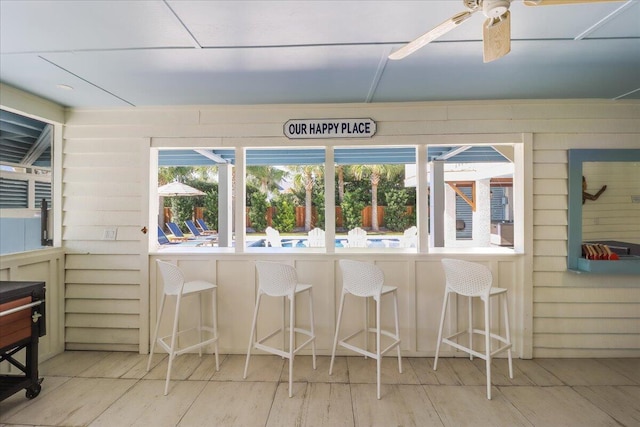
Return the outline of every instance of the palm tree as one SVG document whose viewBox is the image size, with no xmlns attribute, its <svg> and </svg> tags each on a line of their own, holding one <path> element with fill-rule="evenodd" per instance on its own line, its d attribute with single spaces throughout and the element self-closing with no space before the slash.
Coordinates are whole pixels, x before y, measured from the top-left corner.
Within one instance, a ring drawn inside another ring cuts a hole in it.
<svg viewBox="0 0 640 427">
<path fill-rule="evenodd" d="M 279 183 L 287 176 L 287 171 L 271 166 L 247 166 L 247 179 L 254 182 L 259 187 L 261 192 L 268 195 L 271 192 L 279 190 Z"/>
<path fill-rule="evenodd" d="M 377 191 L 380 180 L 383 176 L 387 179 L 391 178 L 392 170 L 388 165 L 352 165 L 351 168 L 356 179 L 361 180 L 367 178 L 371 181 L 371 195 L 372 215 L 371 219 L 372 225 L 372 231 L 379 231 L 377 208 Z"/>
<path fill-rule="evenodd" d="M 193 167 L 160 167 L 158 170 L 158 185 L 164 185 L 173 182 L 173 181 L 184 182 L 186 178 L 190 177 L 193 172 Z"/>
<path fill-rule="evenodd" d="M 305 190 L 305 231 L 311 230 L 312 218 L 312 195 L 315 182 L 322 177 L 324 170 L 322 166 L 318 165 L 306 165 L 302 166 L 295 166 L 291 169 L 295 172 L 294 179 L 295 186 L 302 186 Z"/>
<path fill-rule="evenodd" d="M 337 165 L 336 167 L 336 171 L 338 178 L 338 199 L 340 205 L 343 202 L 344 198 L 344 174 L 345 170 L 344 165 Z"/>
</svg>

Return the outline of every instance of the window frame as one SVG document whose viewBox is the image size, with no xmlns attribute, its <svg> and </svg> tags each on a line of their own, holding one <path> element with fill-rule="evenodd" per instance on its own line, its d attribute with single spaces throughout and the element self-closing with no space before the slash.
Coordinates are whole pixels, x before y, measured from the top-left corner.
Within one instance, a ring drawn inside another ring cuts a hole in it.
<svg viewBox="0 0 640 427">
<path fill-rule="evenodd" d="M 418 230 L 418 248 L 385 250 L 379 252 L 389 253 L 441 254 L 454 253 L 483 253 L 510 254 L 523 254 L 531 244 L 526 244 L 525 234 L 532 235 L 531 224 L 525 222 L 525 206 L 532 204 L 531 150 L 532 134 L 496 134 L 488 135 L 471 134 L 467 135 L 451 135 L 429 136 L 427 141 L 418 145 L 408 143 L 403 139 L 404 143 L 390 144 L 386 138 L 384 143 L 376 143 L 375 139 L 367 140 L 363 146 L 372 147 L 414 147 L 416 152 L 416 219 Z M 428 179 L 426 168 L 417 167 L 428 162 L 427 151 L 429 147 L 439 145 L 457 146 L 462 145 L 487 146 L 509 145 L 513 147 L 514 165 L 513 181 L 514 195 L 514 244 L 512 248 L 495 247 L 485 248 L 442 248 L 429 246 L 429 238 L 426 188 Z M 335 242 L 335 149 L 353 146 L 355 142 L 338 140 L 323 141 L 324 145 L 309 141 L 311 145 L 297 145 L 293 147 L 275 142 L 268 145 L 255 140 L 250 140 L 234 146 L 235 189 L 235 202 L 233 216 L 234 222 L 244 224 L 246 208 L 246 179 L 247 151 L 254 149 L 290 150 L 295 149 L 324 149 L 325 155 L 325 221 L 326 243 L 325 248 L 246 248 L 246 227 L 239 227 L 235 232 L 235 243 L 234 247 L 218 248 L 207 248 L 206 251 L 214 251 L 242 253 L 247 252 L 262 252 L 275 253 L 282 251 L 336 253 Z M 220 146 L 214 142 L 214 137 L 208 142 L 198 139 L 199 144 L 189 144 L 190 138 L 180 139 L 180 146 L 166 142 L 155 146 L 152 142 L 152 148 L 163 149 L 196 149 Z M 375 248 L 357 250 L 353 248 L 339 248 L 337 252 L 378 252 Z M 153 234 L 150 238 L 150 250 L 158 250 L 157 240 Z M 229 151 L 231 144 L 225 144 L 225 149 Z M 158 195 L 151 191 L 152 199 Z M 151 229 L 156 225 L 151 221 Z M 157 170 L 157 156 L 155 162 Z"/>
</svg>

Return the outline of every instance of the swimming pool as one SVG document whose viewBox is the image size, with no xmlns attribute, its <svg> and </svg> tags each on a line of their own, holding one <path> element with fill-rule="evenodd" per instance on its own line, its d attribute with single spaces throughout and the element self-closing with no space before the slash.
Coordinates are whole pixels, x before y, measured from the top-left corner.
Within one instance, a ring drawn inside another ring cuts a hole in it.
<svg viewBox="0 0 640 427">
<path fill-rule="evenodd" d="M 372 248 L 399 247 L 399 238 L 368 238 L 367 241 L 368 242 L 367 247 Z M 301 237 L 299 238 L 282 238 L 281 241 L 283 247 L 292 247 L 307 248 L 307 237 Z M 247 247 L 267 247 L 266 238 L 260 238 L 260 239 L 247 242 Z M 347 238 L 335 238 L 335 248 L 347 246 Z"/>
</svg>

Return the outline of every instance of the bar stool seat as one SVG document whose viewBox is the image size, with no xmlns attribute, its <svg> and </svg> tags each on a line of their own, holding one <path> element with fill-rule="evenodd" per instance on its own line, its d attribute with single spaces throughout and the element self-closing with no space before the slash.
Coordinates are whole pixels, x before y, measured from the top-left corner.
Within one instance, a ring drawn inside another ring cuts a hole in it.
<svg viewBox="0 0 640 427">
<path fill-rule="evenodd" d="M 243 378 L 246 379 L 250 360 L 251 349 L 254 348 L 289 359 L 289 397 L 292 397 L 293 373 L 293 364 L 295 355 L 304 347 L 310 343 L 312 347 L 313 369 L 316 369 L 316 350 L 313 309 L 312 285 L 298 283 L 296 269 L 292 266 L 276 262 L 256 261 L 256 267 L 258 272 L 259 284 L 252 324 Z M 266 335 L 262 338 L 257 338 L 257 328 L 260 304 L 263 295 L 275 297 L 283 297 L 282 327 Z M 296 296 L 308 291 L 309 297 L 309 316 L 310 325 L 309 329 L 296 327 Z M 283 348 L 281 349 L 265 344 L 265 342 L 280 333 L 283 335 Z M 295 340 L 297 333 L 308 337 L 304 342 L 297 346 Z M 289 303 L 289 324 L 287 328 L 286 321 L 287 299 Z M 287 330 L 289 339 L 288 348 L 286 344 Z"/>
<path fill-rule="evenodd" d="M 343 286 L 332 352 L 329 374 L 331 375 L 335 358 L 336 349 L 338 345 L 377 361 L 377 399 L 381 399 L 380 390 L 381 368 L 382 356 L 393 348 L 397 349 L 398 364 L 399 372 L 402 373 L 402 366 L 400 344 L 398 307 L 397 298 L 397 287 L 384 285 L 384 274 L 376 265 L 366 262 L 347 260 L 340 260 L 339 264 L 343 275 Z M 345 298 L 347 294 L 365 298 L 366 310 L 366 318 L 364 328 L 339 340 L 339 334 L 345 302 Z M 385 295 L 393 295 L 395 326 L 395 332 L 384 330 L 381 325 L 381 298 Z M 369 327 L 369 309 L 368 298 L 373 298 L 376 305 L 376 328 Z M 348 342 L 349 340 L 364 332 L 364 347 L 359 347 Z M 368 346 L 368 333 L 376 333 L 376 345 L 375 352 L 369 351 Z M 382 349 L 381 336 L 391 337 L 391 343 Z"/>
<path fill-rule="evenodd" d="M 168 364 L 164 395 L 168 394 L 172 365 L 176 356 L 193 351 L 197 349 L 200 357 L 202 356 L 202 347 L 213 344 L 214 348 L 216 367 L 217 372 L 219 368 L 218 337 L 217 324 L 217 285 L 203 280 L 197 280 L 185 282 L 183 273 L 176 265 L 156 259 L 164 283 L 163 294 L 158 314 L 156 326 L 151 346 L 147 367 L 147 373 L 149 370 L 156 343 L 168 353 Z M 197 296 L 199 301 L 198 326 L 180 330 L 179 322 L 182 297 Z M 166 300 L 168 296 L 176 297 L 176 302 L 172 332 L 172 334 L 158 338 L 158 332 L 163 314 Z M 202 294 L 209 291 L 212 295 L 212 313 L 211 326 L 202 326 Z M 199 336 L 198 342 L 182 348 L 178 344 L 179 336 L 187 333 L 197 329 Z M 210 334 L 209 338 L 204 339 L 204 332 Z"/>
<path fill-rule="evenodd" d="M 442 259 L 446 280 L 445 295 L 442 308 L 434 365 L 436 371 L 439 356 L 440 344 L 444 343 L 469 354 L 472 360 L 474 355 L 486 361 L 487 391 L 487 398 L 491 400 L 491 361 L 494 356 L 505 351 L 508 355 L 509 377 L 513 378 L 510 330 L 508 311 L 507 289 L 492 286 L 492 275 L 490 270 L 481 264 L 455 259 Z M 456 294 L 468 297 L 468 326 L 466 330 L 458 331 L 446 337 L 442 337 L 448 302 L 451 294 Z M 491 297 L 501 298 L 502 302 L 505 330 L 504 336 L 497 333 L 491 332 Z M 484 329 L 473 329 L 473 298 L 478 298 L 484 303 Z M 473 349 L 473 334 L 484 336 L 484 353 Z M 460 343 L 457 339 L 463 335 L 467 335 L 469 344 L 466 346 Z M 503 344 L 492 351 L 492 339 Z"/>
</svg>

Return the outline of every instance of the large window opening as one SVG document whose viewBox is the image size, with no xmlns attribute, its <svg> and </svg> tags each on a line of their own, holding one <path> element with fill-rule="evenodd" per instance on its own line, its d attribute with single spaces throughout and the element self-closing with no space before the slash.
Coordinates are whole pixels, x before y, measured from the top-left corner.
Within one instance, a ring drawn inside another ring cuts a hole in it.
<svg viewBox="0 0 640 427">
<path fill-rule="evenodd" d="M 232 177 L 233 150 L 203 149 L 194 150 L 159 150 L 158 155 L 158 187 L 155 192 L 158 197 L 157 233 L 159 245 L 167 245 L 219 247 L 230 247 L 234 245 L 232 229 L 233 208 Z"/>
<path fill-rule="evenodd" d="M 512 249 L 522 242 L 523 178 L 523 148 L 517 143 L 458 145 L 299 147 L 261 147 L 213 149 L 159 149 L 158 186 L 179 182 L 195 188 L 196 194 L 166 195 L 161 199 L 158 215 L 159 233 L 168 237 L 161 243 L 188 246 L 230 248 L 240 246 L 243 250 L 304 250 L 308 248 L 327 252 L 361 250 L 428 252 L 433 249 L 479 248 Z M 242 156 L 242 179 L 236 176 L 236 156 Z M 167 226 L 173 221 L 187 238 L 178 236 Z M 195 236 L 186 222 L 192 222 L 204 236 Z M 199 220 L 218 233 L 206 234 Z M 237 200 L 236 193 L 242 194 L 242 201 Z"/>
<path fill-rule="evenodd" d="M 415 168 L 416 151 L 414 147 L 355 147 L 335 148 L 336 176 L 336 224 L 335 231 L 337 247 L 354 248 L 413 248 L 417 248 L 416 195 L 415 187 L 406 186 L 406 172 L 408 164 Z"/>
<path fill-rule="evenodd" d="M 286 150 L 265 148 L 246 150 L 246 246 L 250 248 L 263 247 L 286 247 L 304 248 L 325 246 L 322 234 L 325 230 L 325 190 L 324 185 L 325 163 L 325 150 L 321 148 L 291 148 Z"/>
<path fill-rule="evenodd" d="M 515 169 L 515 157 L 513 145 L 484 145 L 431 146 L 427 147 L 427 180 L 429 223 L 429 245 L 434 248 L 489 247 L 514 247 L 514 199 L 513 184 Z M 408 166 L 408 185 L 417 185 L 415 166 Z"/>
<path fill-rule="evenodd" d="M 52 157 L 53 125 L 5 110 L 0 110 L 0 237 L 0 254 L 16 253 L 48 247 L 52 245 Z"/>
</svg>

